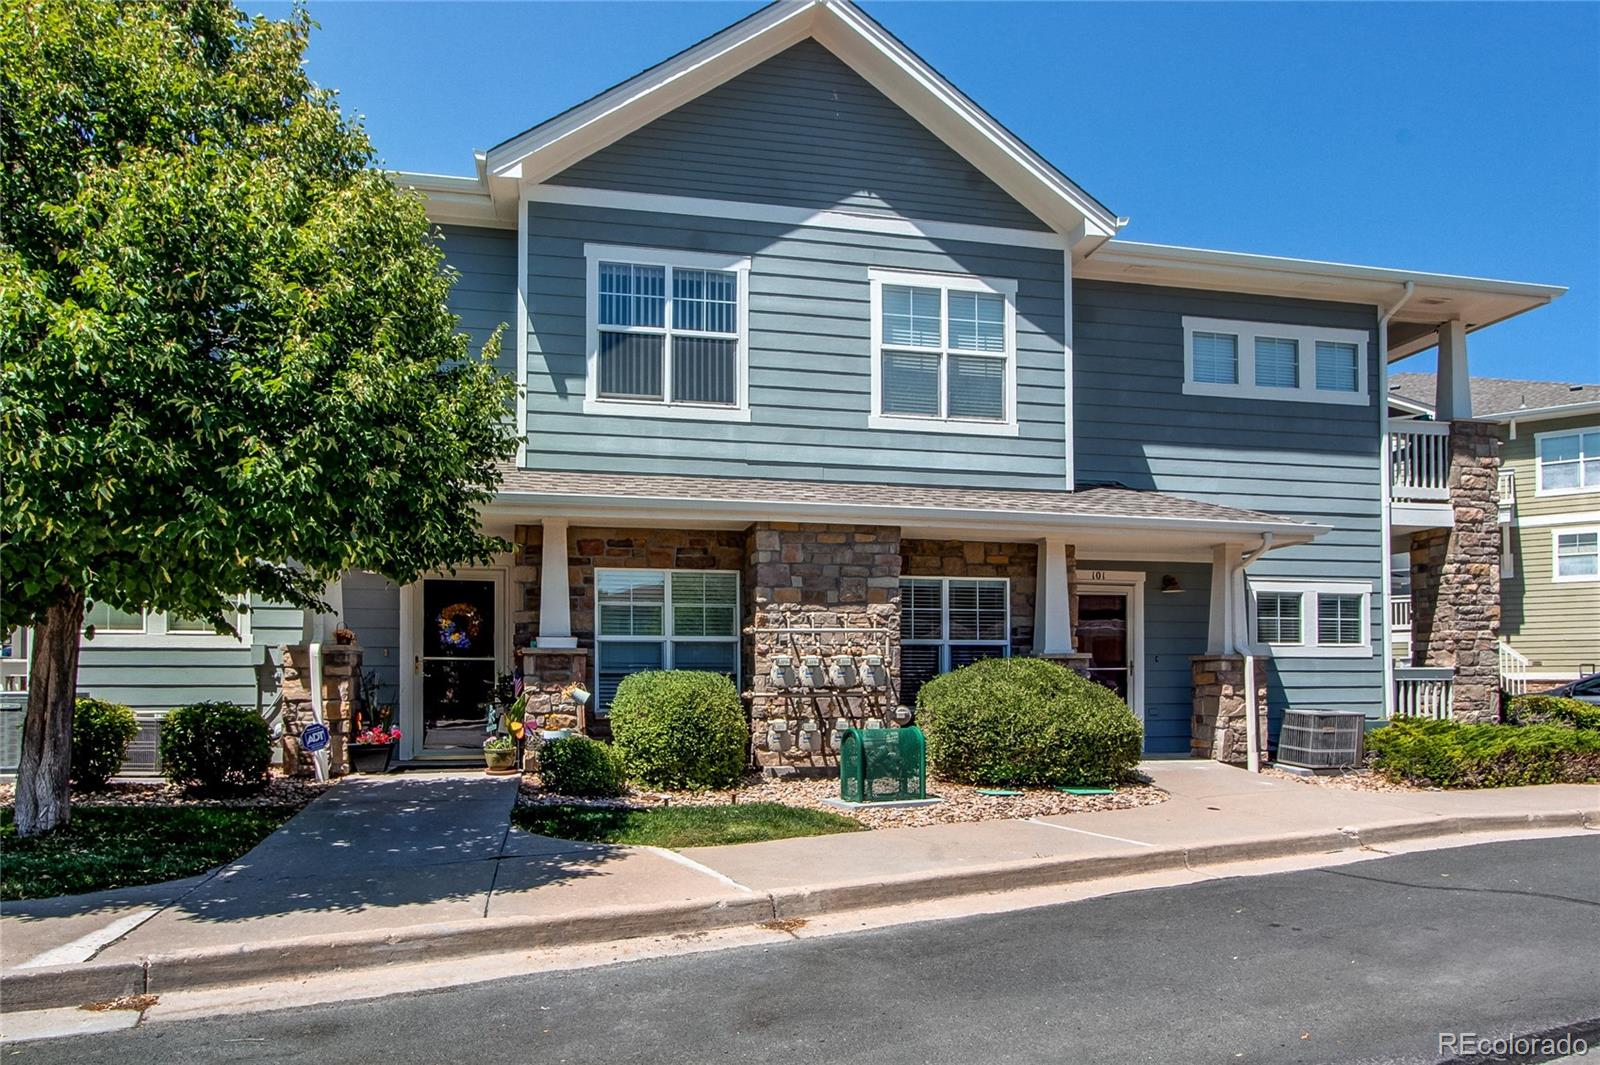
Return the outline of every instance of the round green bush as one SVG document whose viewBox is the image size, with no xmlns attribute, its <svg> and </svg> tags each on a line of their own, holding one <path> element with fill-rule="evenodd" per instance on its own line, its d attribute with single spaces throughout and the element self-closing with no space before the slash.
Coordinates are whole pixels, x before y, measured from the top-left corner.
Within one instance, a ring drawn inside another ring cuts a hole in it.
<svg viewBox="0 0 1600 1065">
<path fill-rule="evenodd" d="M 267 724 L 254 711 L 229 702 L 202 702 L 176 708 L 165 717 L 160 728 L 159 751 L 163 774 L 172 782 L 200 795 L 222 795 L 246 793 L 260 790 L 265 785 L 271 754 L 271 737 Z"/>
<path fill-rule="evenodd" d="M 138 726 L 133 712 L 128 706 L 86 697 L 76 699 L 72 725 L 70 777 L 73 784 L 83 790 L 99 790 L 120 769 L 128 746 L 138 733 Z"/>
<path fill-rule="evenodd" d="M 701 789 L 727 787 L 737 780 L 748 763 L 749 730 L 742 705 L 732 682 L 724 674 L 696 671 L 648 671 L 630 675 L 621 682 L 612 703 L 610 717 L 614 743 L 630 777 L 652 787 L 668 789 Z"/>
<path fill-rule="evenodd" d="M 925 732 L 930 762 L 937 776 L 956 783 L 986 786 L 1107 786 L 1127 778 L 1141 756 L 1144 730 L 1136 717 L 1114 692 L 1046 659 L 1020 658 L 982 660 L 924 683 L 917 697 L 916 722 Z"/>
<path fill-rule="evenodd" d="M 539 750 L 539 770 L 544 787 L 560 794 L 585 797 L 614 797 L 622 794 L 626 788 L 626 776 L 621 760 L 610 746 L 587 737 L 570 735 L 547 743 Z"/>
</svg>

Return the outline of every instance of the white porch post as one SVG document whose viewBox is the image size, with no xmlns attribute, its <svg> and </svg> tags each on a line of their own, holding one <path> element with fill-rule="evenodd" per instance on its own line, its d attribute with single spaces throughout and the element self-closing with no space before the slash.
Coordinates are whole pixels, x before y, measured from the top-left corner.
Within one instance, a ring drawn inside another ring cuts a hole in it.
<svg viewBox="0 0 1600 1065">
<path fill-rule="evenodd" d="M 1236 598 L 1239 594 L 1236 588 L 1235 576 L 1239 571 L 1242 558 L 1242 548 L 1235 544 L 1218 544 L 1213 547 L 1213 565 L 1211 577 L 1207 649 L 1207 655 L 1233 654 L 1239 645 L 1240 636 Z"/>
<path fill-rule="evenodd" d="M 568 572 L 567 535 L 568 524 L 566 520 L 545 518 L 543 522 L 540 580 L 540 602 L 538 644 L 543 648 L 571 648 L 577 646 L 571 631 L 571 613 Z"/>
<path fill-rule="evenodd" d="M 1036 621 L 1034 632 L 1034 648 L 1036 655 L 1069 654 L 1075 650 L 1071 622 L 1066 539 L 1048 536 L 1039 545 L 1040 560 L 1037 568 Z"/>
<path fill-rule="evenodd" d="M 1441 324 L 1438 330 L 1438 350 L 1436 386 L 1435 418 L 1441 422 L 1472 419 L 1472 409 L 1465 326 L 1461 319 L 1452 319 Z"/>
</svg>

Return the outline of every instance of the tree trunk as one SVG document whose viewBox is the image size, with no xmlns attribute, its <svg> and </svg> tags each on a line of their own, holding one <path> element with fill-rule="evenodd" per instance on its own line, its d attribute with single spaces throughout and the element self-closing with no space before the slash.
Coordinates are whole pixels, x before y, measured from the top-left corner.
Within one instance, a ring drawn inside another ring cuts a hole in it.
<svg viewBox="0 0 1600 1065">
<path fill-rule="evenodd" d="M 18 836 L 25 837 L 45 833 L 70 820 L 69 788 L 71 737 L 84 601 L 82 592 L 66 590 L 49 610 L 43 623 L 36 626 L 28 686 L 28 701 L 15 794 L 15 822 Z"/>
</svg>

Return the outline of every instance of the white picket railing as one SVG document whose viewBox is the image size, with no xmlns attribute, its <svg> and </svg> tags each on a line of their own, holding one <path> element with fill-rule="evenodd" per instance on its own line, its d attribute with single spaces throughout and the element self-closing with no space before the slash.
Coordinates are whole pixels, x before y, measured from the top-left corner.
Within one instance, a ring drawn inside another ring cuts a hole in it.
<svg viewBox="0 0 1600 1065">
<path fill-rule="evenodd" d="M 1390 625 L 1393 639 L 1398 642 L 1410 644 L 1412 637 L 1412 600 L 1410 595 L 1391 595 L 1390 600 Z"/>
<path fill-rule="evenodd" d="M 1453 668 L 1415 667 L 1397 667 L 1394 671 L 1395 683 L 1393 716 L 1450 719 L 1453 712 Z"/>
<path fill-rule="evenodd" d="M 1498 645 L 1500 687 L 1510 695 L 1521 695 L 1526 693 L 1528 688 L 1527 672 L 1532 665 L 1531 659 L 1517 651 L 1501 639 Z"/>
<path fill-rule="evenodd" d="M 1448 500 L 1449 469 L 1450 465 L 1449 442 L 1449 422 L 1399 421 L 1391 423 L 1389 438 L 1392 498 L 1397 500 L 1429 502 Z"/>
</svg>

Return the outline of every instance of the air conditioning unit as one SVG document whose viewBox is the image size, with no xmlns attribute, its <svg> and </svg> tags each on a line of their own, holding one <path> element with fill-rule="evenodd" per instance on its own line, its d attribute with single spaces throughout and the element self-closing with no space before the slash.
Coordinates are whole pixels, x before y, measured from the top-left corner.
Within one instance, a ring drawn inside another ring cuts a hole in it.
<svg viewBox="0 0 1600 1065">
<path fill-rule="evenodd" d="M 1280 730 L 1277 757 L 1277 766 L 1291 771 L 1310 772 L 1358 768 L 1363 761 L 1364 715 L 1358 711 L 1312 710 L 1286 710 Z"/>
</svg>

